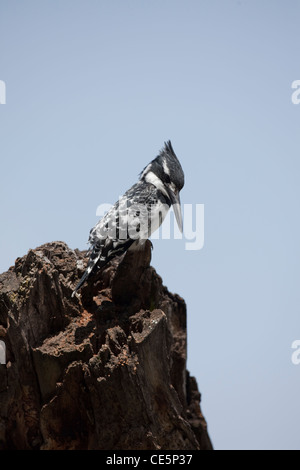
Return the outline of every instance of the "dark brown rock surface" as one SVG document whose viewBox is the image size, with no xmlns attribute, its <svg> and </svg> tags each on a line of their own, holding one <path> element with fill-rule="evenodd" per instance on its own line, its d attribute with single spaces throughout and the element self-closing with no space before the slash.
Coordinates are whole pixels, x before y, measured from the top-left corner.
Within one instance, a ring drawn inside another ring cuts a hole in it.
<svg viewBox="0 0 300 470">
<path fill-rule="evenodd" d="M 15 266 L 0 276 L 0 338 L 6 345 L 6 365 L 0 365 L 0 449 L 163 449 L 172 450 L 211 449 L 211 444 L 200 408 L 200 396 L 195 379 L 186 371 L 186 308 L 184 300 L 168 291 L 150 264 L 152 250 L 148 241 L 144 251 L 128 252 L 124 258 L 114 260 L 81 290 L 81 296 L 71 299 L 71 293 L 86 264 L 85 252 L 73 251 L 63 242 L 52 242 L 30 251 L 27 255 L 16 260 Z"/>
</svg>

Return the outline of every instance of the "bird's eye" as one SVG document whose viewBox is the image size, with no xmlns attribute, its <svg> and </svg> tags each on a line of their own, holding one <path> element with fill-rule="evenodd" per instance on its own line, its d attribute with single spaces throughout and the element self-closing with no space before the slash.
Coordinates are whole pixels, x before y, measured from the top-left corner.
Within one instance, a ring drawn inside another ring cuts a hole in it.
<svg viewBox="0 0 300 470">
<path fill-rule="evenodd" d="M 165 177 L 165 181 L 168 185 L 171 181 L 170 178 L 168 174 L 166 174 Z"/>
</svg>

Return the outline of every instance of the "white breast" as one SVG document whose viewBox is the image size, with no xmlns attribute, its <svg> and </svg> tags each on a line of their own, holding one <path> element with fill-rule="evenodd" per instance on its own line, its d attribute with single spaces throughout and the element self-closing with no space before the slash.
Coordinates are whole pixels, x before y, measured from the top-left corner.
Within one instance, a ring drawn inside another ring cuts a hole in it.
<svg viewBox="0 0 300 470">
<path fill-rule="evenodd" d="M 169 205 L 167 204 L 162 203 L 158 202 L 152 209 L 151 211 L 150 220 L 151 224 L 149 232 L 150 232 L 148 236 L 149 236 L 157 230 L 164 220 L 169 210 Z"/>
</svg>

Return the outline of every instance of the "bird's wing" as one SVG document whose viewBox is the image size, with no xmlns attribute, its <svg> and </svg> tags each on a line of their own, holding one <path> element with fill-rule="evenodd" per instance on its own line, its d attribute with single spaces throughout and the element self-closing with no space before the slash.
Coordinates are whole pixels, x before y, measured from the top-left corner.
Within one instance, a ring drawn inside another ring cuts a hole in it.
<svg viewBox="0 0 300 470">
<path fill-rule="evenodd" d="M 101 268 L 116 256 L 123 255 L 137 239 L 147 239 L 150 234 L 149 224 L 151 207 L 157 203 L 158 199 L 158 193 L 157 188 L 153 185 L 139 181 L 126 192 L 90 231 L 89 242 L 91 246 L 91 252 L 87 268 L 73 294 L 77 291 L 94 270 Z"/>
<path fill-rule="evenodd" d="M 93 249 L 95 245 L 99 245 L 104 248 L 119 247 L 130 239 L 140 238 L 139 232 L 135 229 L 140 225 L 143 225 L 146 231 L 150 211 L 152 206 L 157 203 L 157 189 L 151 184 L 146 184 L 139 181 L 123 195 L 95 226 L 90 232 L 89 242 Z"/>
</svg>

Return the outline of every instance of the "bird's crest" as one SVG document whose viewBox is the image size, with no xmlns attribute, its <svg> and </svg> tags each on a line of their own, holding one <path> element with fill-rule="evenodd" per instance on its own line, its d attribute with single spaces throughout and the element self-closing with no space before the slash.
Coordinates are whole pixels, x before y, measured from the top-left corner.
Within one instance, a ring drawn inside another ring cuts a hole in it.
<svg viewBox="0 0 300 470">
<path fill-rule="evenodd" d="M 172 146 L 171 141 L 169 140 L 166 142 L 164 142 L 164 147 L 161 149 L 160 154 L 161 155 L 163 155 L 167 153 L 170 157 L 171 155 L 177 158 Z"/>
<path fill-rule="evenodd" d="M 164 147 L 159 151 L 159 155 L 146 166 L 139 174 L 139 178 L 141 178 L 144 176 L 145 172 L 145 170 L 147 170 L 150 168 L 152 163 L 154 162 L 160 157 L 166 156 L 175 158 L 178 162 L 178 159 L 174 151 L 170 140 L 166 141 L 168 142 L 164 142 Z"/>
</svg>

